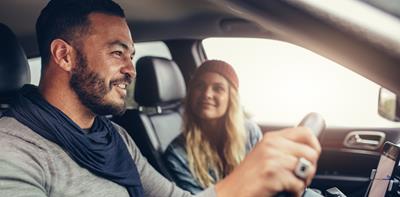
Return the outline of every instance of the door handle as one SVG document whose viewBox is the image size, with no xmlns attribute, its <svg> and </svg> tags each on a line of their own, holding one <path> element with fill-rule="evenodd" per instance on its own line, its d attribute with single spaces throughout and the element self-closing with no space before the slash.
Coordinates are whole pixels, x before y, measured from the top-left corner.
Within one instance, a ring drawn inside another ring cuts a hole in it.
<svg viewBox="0 0 400 197">
<path fill-rule="evenodd" d="M 343 143 L 345 147 L 352 148 L 363 149 L 372 150 L 376 150 L 380 148 L 383 143 L 385 139 L 386 135 L 384 132 L 378 131 L 353 131 L 348 134 L 347 134 Z"/>
<path fill-rule="evenodd" d="M 355 137 L 355 144 L 362 145 L 370 145 L 375 146 L 379 145 L 380 140 L 375 140 L 363 139 L 361 136 L 357 134 L 358 135 L 353 136 Z"/>
</svg>

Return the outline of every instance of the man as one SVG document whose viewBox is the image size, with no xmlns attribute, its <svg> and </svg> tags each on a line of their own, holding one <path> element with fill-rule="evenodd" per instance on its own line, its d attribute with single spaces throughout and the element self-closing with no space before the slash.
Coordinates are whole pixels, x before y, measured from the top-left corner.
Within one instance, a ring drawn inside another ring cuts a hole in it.
<svg viewBox="0 0 400 197">
<path fill-rule="evenodd" d="M 0 119 L 0 192 L 0 196 L 157 196 L 190 196 L 190 194 L 178 188 L 160 175 L 149 165 L 126 132 L 120 127 L 112 123 L 101 115 L 123 113 L 125 109 L 126 88 L 135 76 L 135 71 L 131 61 L 134 54 L 134 44 L 122 10 L 119 6 L 110 0 L 52 0 L 42 11 L 36 25 L 38 42 L 42 60 L 42 74 L 39 87 L 25 86 L 15 106 Z M 313 177 L 320 152 L 320 146 L 317 140 L 307 128 L 294 128 L 266 134 L 262 140 L 238 167 L 227 177 L 197 196 L 272 196 L 281 191 L 288 191 L 298 196 Z M 304 158 L 311 162 L 307 176 L 302 178 L 293 173 L 300 158 Z"/>
</svg>

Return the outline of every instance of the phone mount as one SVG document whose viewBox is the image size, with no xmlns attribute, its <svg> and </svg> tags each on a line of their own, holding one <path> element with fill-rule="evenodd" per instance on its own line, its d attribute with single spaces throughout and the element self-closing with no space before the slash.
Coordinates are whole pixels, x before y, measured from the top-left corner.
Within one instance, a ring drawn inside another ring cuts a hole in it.
<svg viewBox="0 0 400 197">
<path fill-rule="evenodd" d="M 385 193 L 385 197 L 396 197 L 400 196 L 400 180 L 396 178 L 391 178 L 389 181 L 388 179 L 389 183 Z M 374 178 L 375 180 L 375 174 L 376 176 L 377 169 L 372 169 L 371 172 L 370 178 L 370 182 L 368 186 L 367 190 L 364 196 L 364 197 L 368 197 L 373 183 Z"/>
</svg>

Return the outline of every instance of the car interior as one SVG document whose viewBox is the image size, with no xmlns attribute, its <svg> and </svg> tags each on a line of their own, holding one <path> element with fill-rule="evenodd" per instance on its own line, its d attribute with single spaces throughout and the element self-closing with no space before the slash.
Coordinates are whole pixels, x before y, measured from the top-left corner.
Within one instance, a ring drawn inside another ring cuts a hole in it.
<svg viewBox="0 0 400 197">
<path fill-rule="evenodd" d="M 168 172 L 162 156 L 165 151 L 174 138 L 180 134 L 182 122 L 181 109 L 182 100 L 186 94 L 186 90 L 183 77 L 176 63 L 172 60 L 158 57 L 146 56 L 137 61 L 136 67 L 138 74 L 136 79 L 134 97 L 139 106 L 134 109 L 129 109 L 121 116 L 113 117 L 113 121 L 125 128 L 133 138 L 139 147 L 142 153 L 153 166 L 168 179 L 173 180 L 173 176 Z"/>
<path fill-rule="evenodd" d="M 14 33 L 5 24 L 0 24 L 0 42 L 2 46 L 0 49 L 0 81 L 0 113 L 8 108 L 12 103 L 14 99 L 19 88 L 21 88 L 25 84 L 30 83 L 30 73 L 29 66 L 27 58 L 23 49 L 20 45 Z"/>
<path fill-rule="evenodd" d="M 126 129 L 149 162 L 163 175 L 173 182 L 173 177 L 166 168 L 162 155 L 168 145 L 181 132 L 182 116 L 182 103 L 186 93 L 186 85 L 198 65 L 208 59 L 202 41 L 208 38 L 252 38 L 277 40 L 299 46 L 327 58 L 381 86 L 396 95 L 400 95 L 400 6 L 395 1 L 363 0 L 333 1 L 327 2 L 307 0 L 242 1 L 238 0 L 222 0 L 218 1 L 202 0 L 158 0 L 148 1 L 126 0 L 116 0 L 124 10 L 136 45 L 151 42 L 160 42 L 167 47 L 170 57 L 168 58 L 146 53 L 135 61 L 137 77 L 128 99 L 132 102 L 124 115 L 111 117 L 112 120 Z M 365 121 L 365 126 L 351 126 L 347 125 L 333 126 L 328 123 L 326 129 L 318 136 L 323 150 L 318 163 L 317 173 L 309 187 L 324 191 L 334 186 L 347 196 L 364 196 L 371 184 L 371 172 L 377 168 L 385 142 L 400 143 L 400 126 L 370 126 Z M 17 90 L 25 84 L 32 83 L 30 70 L 35 66 L 28 59 L 39 58 L 39 51 L 36 43 L 35 23 L 41 9 L 47 4 L 48 0 L 27 1 L 23 0 L 1 0 L 0 5 L 0 112 L 10 107 L 16 96 Z M 264 133 L 294 125 L 257 122 Z M 358 90 L 347 96 L 352 97 Z M 345 108 L 344 113 L 353 109 Z M 292 58 L 282 54 L 282 58 Z M 227 50 L 221 45 L 220 50 Z"/>
</svg>

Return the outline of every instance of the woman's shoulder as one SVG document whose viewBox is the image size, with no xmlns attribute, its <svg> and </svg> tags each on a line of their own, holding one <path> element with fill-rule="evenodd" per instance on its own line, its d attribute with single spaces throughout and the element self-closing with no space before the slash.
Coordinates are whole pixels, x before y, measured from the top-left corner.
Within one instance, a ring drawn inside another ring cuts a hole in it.
<svg viewBox="0 0 400 197">
<path fill-rule="evenodd" d="M 253 121 L 248 119 L 249 120 L 245 120 L 245 128 L 247 132 L 248 137 L 247 135 L 246 151 L 248 152 L 261 140 L 262 136 L 262 132 L 259 126 Z"/>
<path fill-rule="evenodd" d="M 245 122 L 245 128 L 250 135 L 253 134 L 261 134 L 261 130 L 257 123 L 250 119 L 246 119 Z"/>
<path fill-rule="evenodd" d="M 173 168 L 175 166 L 183 166 L 187 165 L 187 155 L 184 143 L 184 138 L 182 134 L 178 136 L 168 145 L 168 146 L 166 150 L 163 154 L 163 156 L 170 168 Z"/>
<path fill-rule="evenodd" d="M 185 152 L 185 140 L 183 134 L 180 134 L 173 140 L 172 141 L 168 146 L 165 152 L 165 154 L 170 154 L 177 153 L 181 154 L 181 153 Z"/>
<path fill-rule="evenodd" d="M 185 140 L 183 134 L 178 135 L 173 141 L 172 139 L 172 141 L 169 145 L 169 146 L 176 147 L 184 147 L 185 145 Z"/>
</svg>

